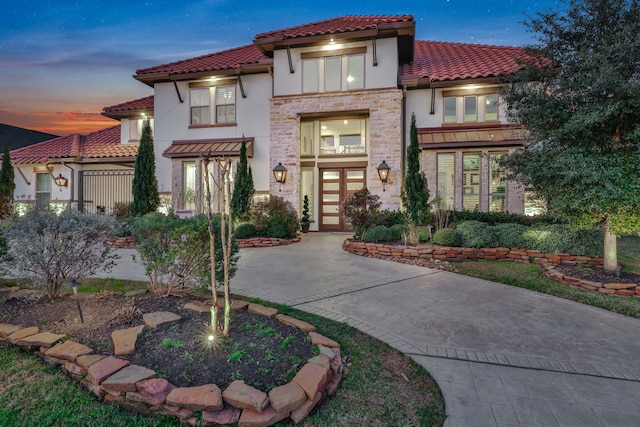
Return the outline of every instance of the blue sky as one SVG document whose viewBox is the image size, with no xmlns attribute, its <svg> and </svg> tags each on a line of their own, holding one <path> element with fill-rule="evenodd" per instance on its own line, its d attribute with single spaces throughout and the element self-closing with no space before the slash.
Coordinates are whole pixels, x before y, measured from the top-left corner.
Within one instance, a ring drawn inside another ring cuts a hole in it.
<svg viewBox="0 0 640 427">
<path fill-rule="evenodd" d="M 526 45 L 535 42 L 521 22 L 550 7 L 556 9 L 559 1 L 495 0 L 491 2 L 479 2 L 475 0 L 440 0 L 404 2 L 371 0 L 279 1 L 275 2 L 215 0 L 188 1 L 136 0 L 125 1 L 63 0 L 51 1 L 34 0 L 11 2 L 4 6 L 0 19 L 0 122 L 61 135 L 100 129 L 117 123 L 99 116 L 103 107 L 152 94 L 152 89 L 131 77 L 137 69 L 192 57 L 251 43 L 255 34 L 343 15 L 385 15 L 412 14 L 416 21 L 416 39 L 504 45 Z"/>
</svg>

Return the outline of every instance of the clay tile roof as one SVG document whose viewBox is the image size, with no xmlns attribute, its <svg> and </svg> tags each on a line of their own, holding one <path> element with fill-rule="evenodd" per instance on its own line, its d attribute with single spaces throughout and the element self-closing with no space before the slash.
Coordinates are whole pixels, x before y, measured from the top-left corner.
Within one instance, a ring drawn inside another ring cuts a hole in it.
<svg viewBox="0 0 640 427">
<path fill-rule="evenodd" d="M 120 125 L 118 125 L 85 135 L 77 134 L 56 138 L 26 147 L 11 151 L 10 153 L 12 161 L 17 164 L 44 163 L 51 159 L 64 158 L 101 158 L 124 157 L 136 157 L 138 145 L 120 145 Z"/>
<path fill-rule="evenodd" d="M 129 101 L 112 106 L 104 107 L 102 113 L 119 113 L 140 110 L 153 110 L 154 106 L 154 96 L 152 95 L 150 96 L 141 98 Z"/>
<path fill-rule="evenodd" d="M 213 139 L 191 140 L 173 141 L 171 145 L 163 152 L 163 156 L 168 158 L 189 157 L 198 157 L 203 154 L 209 154 L 212 156 L 239 156 L 242 139 L 246 141 L 247 157 L 253 157 L 253 147 L 254 137 L 245 137 L 245 138 L 231 138 Z"/>
<path fill-rule="evenodd" d="M 438 82 L 491 77 L 496 77 L 516 72 L 521 68 L 519 61 L 530 58 L 525 48 L 444 42 L 416 41 L 415 47 L 414 62 L 400 66 L 400 78 L 417 78 L 426 79 L 430 82 Z"/>
<path fill-rule="evenodd" d="M 387 24 L 403 22 L 411 22 L 414 20 L 412 15 L 401 15 L 399 16 L 344 16 L 278 30 L 262 33 L 255 36 L 256 41 L 263 39 L 277 39 L 281 40 L 298 38 L 302 37 L 323 35 L 375 29 L 382 24 Z"/>
<path fill-rule="evenodd" d="M 202 56 L 183 60 L 138 70 L 135 73 L 139 76 L 149 74 L 165 73 L 172 74 L 183 74 L 197 72 L 203 72 L 233 69 L 243 65 L 254 64 L 267 58 L 255 45 L 251 44 Z"/>
</svg>

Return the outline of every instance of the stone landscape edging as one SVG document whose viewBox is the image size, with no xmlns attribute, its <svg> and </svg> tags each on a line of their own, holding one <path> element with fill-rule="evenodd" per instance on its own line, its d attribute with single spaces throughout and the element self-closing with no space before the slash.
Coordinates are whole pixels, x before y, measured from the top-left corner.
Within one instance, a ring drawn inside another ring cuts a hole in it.
<svg viewBox="0 0 640 427">
<path fill-rule="evenodd" d="M 236 239 L 237 243 L 240 248 L 254 248 L 269 247 L 282 246 L 300 242 L 300 236 L 293 239 L 287 239 L 268 237 L 251 237 L 249 238 Z"/>
<path fill-rule="evenodd" d="M 233 381 L 223 392 L 214 384 L 180 388 L 174 386 L 165 379 L 155 378 L 155 372 L 114 356 L 93 355 L 91 348 L 70 340 L 64 341 L 65 335 L 39 331 L 39 327 L 23 327 L 18 325 L 0 324 L 0 347 L 11 344 L 27 350 L 34 350 L 47 363 L 60 366 L 64 372 L 99 398 L 144 415 L 175 416 L 182 424 L 209 426 L 236 424 L 240 427 L 266 427 L 288 418 L 297 424 L 306 418 L 318 403 L 335 394 L 348 370 L 340 355 L 340 344 L 318 333 L 313 325 L 283 314 L 279 314 L 277 310 L 257 304 L 236 304 L 254 313 L 274 318 L 285 324 L 300 329 L 308 334 L 312 344 L 318 346 L 320 353 L 307 361 L 290 383 L 273 388 L 268 394 L 249 386 L 240 380 Z M 201 420 L 196 416 L 196 412 L 201 412 Z"/>
<path fill-rule="evenodd" d="M 404 245 L 396 245 L 358 241 L 351 239 L 346 239 L 342 246 L 345 251 L 358 255 L 392 260 L 417 258 L 428 260 L 453 261 L 478 260 L 508 260 L 525 263 L 534 263 L 543 266 L 543 276 L 562 284 L 579 287 L 588 291 L 621 296 L 636 297 L 640 298 L 640 284 L 627 284 L 592 282 L 571 277 L 562 273 L 553 267 L 562 264 L 580 265 L 591 268 L 602 268 L 604 264 L 603 257 L 580 256 L 563 253 L 555 254 L 544 253 L 540 251 L 514 248 L 467 248 L 432 245 L 420 245 L 416 246 Z"/>
</svg>

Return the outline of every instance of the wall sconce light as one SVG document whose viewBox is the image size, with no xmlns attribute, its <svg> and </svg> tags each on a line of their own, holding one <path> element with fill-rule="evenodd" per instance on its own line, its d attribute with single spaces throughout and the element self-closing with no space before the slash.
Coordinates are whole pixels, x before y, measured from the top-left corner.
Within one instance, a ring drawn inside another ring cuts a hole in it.
<svg viewBox="0 0 640 427">
<path fill-rule="evenodd" d="M 59 174 L 59 176 L 54 178 L 54 181 L 57 186 L 62 187 L 66 187 L 68 184 L 68 179 Z"/>
<path fill-rule="evenodd" d="M 383 191 L 385 191 L 386 184 L 388 181 L 388 176 L 391 168 L 389 166 L 386 162 L 386 160 L 384 160 L 378 165 L 377 170 L 378 174 L 383 186 Z"/>
<path fill-rule="evenodd" d="M 283 166 L 281 162 L 279 162 L 277 166 L 274 167 L 273 172 L 275 180 L 279 185 L 279 191 L 281 191 L 281 186 L 285 183 L 286 179 L 287 169 Z"/>
</svg>

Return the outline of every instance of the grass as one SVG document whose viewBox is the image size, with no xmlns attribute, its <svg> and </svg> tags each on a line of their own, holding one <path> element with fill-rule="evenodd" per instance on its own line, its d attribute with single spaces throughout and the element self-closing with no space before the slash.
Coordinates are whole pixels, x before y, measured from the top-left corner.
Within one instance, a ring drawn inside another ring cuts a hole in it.
<svg viewBox="0 0 640 427">
<path fill-rule="evenodd" d="M 455 263 L 458 273 L 519 287 L 568 299 L 574 301 L 604 309 L 632 317 L 640 318 L 640 298 L 628 298 L 591 292 L 561 284 L 541 276 L 541 267 L 535 264 L 527 264 L 510 261 L 464 261 L 466 262 Z"/>
<path fill-rule="evenodd" d="M 342 343 L 341 354 L 350 358 L 351 367 L 336 395 L 326 402 L 304 422 L 304 426 L 325 427 L 342 425 L 379 427 L 442 426 L 446 417 L 445 403 L 440 390 L 427 371 L 409 357 L 347 325 L 287 307 L 259 301 L 265 305 L 278 308 L 281 312 L 315 325 L 320 333 Z M 123 411 L 117 406 L 104 404 L 57 369 L 47 366 L 36 356 L 13 347 L 0 348 L 0 427 L 21 425 L 29 426 L 179 426 L 178 421 L 166 418 L 160 419 L 148 418 Z M 232 373 L 233 379 L 243 379 L 240 372 Z M 267 331 L 265 327 L 253 327 L 258 332 Z M 285 347 L 292 340 L 284 338 L 282 343 Z M 248 363 L 238 354 L 238 363 Z M 290 371 L 290 378 L 294 376 L 296 372 Z M 266 354 L 265 359 L 276 356 Z M 164 373 L 156 371 L 159 378 Z M 293 425 L 289 423 L 279 425 Z"/>
</svg>

